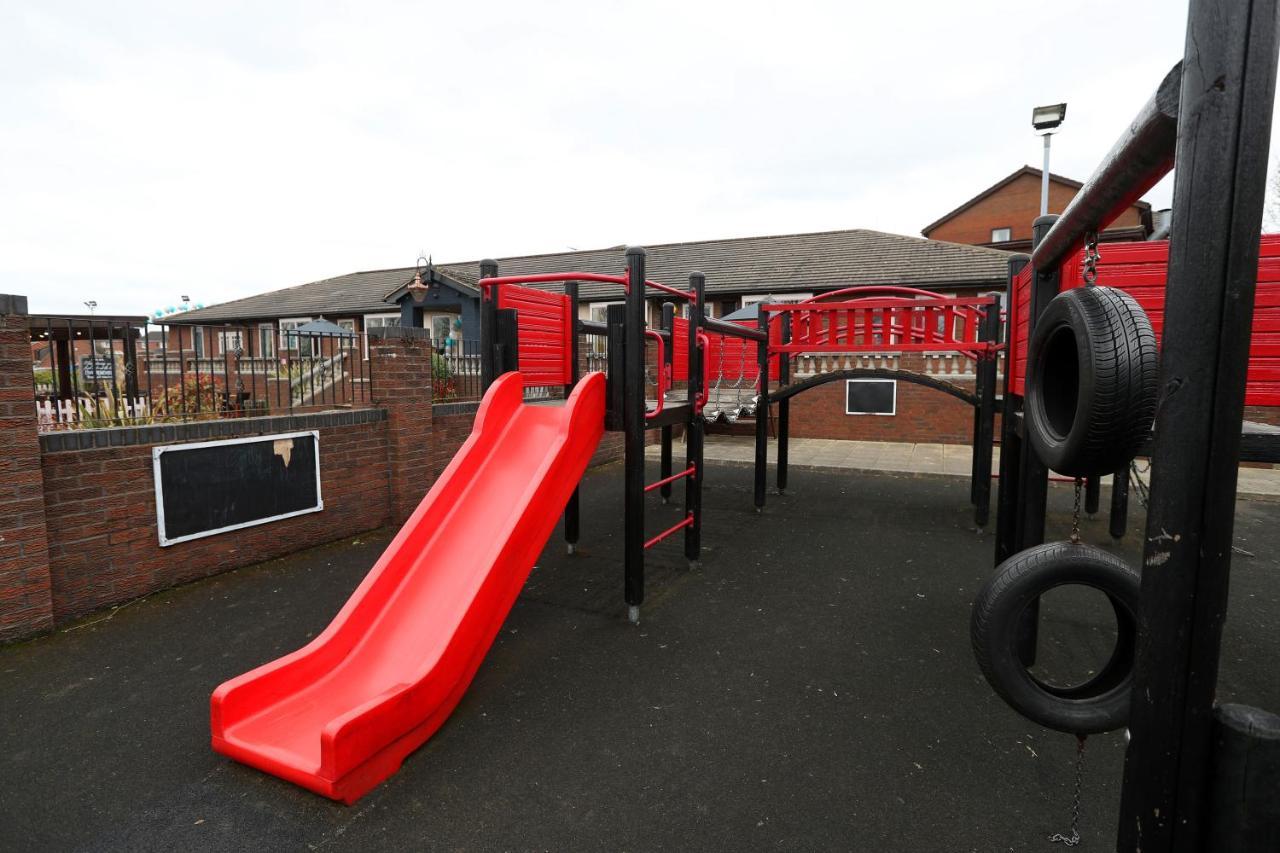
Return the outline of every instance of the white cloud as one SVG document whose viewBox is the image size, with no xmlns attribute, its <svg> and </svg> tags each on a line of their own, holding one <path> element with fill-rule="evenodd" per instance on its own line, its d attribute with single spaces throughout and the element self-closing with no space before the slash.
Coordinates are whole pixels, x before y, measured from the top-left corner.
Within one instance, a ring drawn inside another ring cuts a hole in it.
<svg viewBox="0 0 1280 853">
<path fill-rule="evenodd" d="M 490 255 L 847 227 L 876 228 L 910 234 L 1023 163 L 1039 164 L 1039 142 L 1027 125 L 1031 105 L 1063 99 L 1070 103 L 1068 121 L 1054 144 L 1054 170 L 1083 179 L 1181 52 L 1186 3 L 1086 1 L 1064 14 L 1060 4 L 913 2 L 886 4 L 806 3 L 301 4 L 57 3 L 0 11 L 0 291 L 29 294 L 35 311 L 74 311 L 92 297 L 101 311 L 146 313 L 186 293 L 208 303 L 360 269 L 410 265 L 421 249 L 446 262 Z M 1159 206 L 1169 198 L 1164 186 L 1149 198 Z"/>
</svg>

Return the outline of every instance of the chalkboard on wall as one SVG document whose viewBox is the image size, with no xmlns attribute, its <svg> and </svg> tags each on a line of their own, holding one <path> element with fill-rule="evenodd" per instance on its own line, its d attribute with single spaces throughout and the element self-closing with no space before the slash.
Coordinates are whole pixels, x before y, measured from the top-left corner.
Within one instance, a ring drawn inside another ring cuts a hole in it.
<svg viewBox="0 0 1280 853">
<path fill-rule="evenodd" d="M 153 461 L 159 540 L 163 546 L 324 509 L 320 481 L 318 431 L 292 433 L 153 447 Z"/>
<path fill-rule="evenodd" d="M 896 380 L 874 379 L 848 379 L 846 383 L 846 415 L 879 415 L 892 416 L 896 414 Z"/>
</svg>

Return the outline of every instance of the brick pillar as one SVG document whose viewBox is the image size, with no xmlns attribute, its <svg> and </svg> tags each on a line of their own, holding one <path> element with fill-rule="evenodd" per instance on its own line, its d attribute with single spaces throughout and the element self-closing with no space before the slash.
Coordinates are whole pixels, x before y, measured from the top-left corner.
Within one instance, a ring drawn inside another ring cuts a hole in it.
<svg viewBox="0 0 1280 853">
<path fill-rule="evenodd" d="M 431 392 L 431 347 L 424 329 L 392 326 L 370 331 L 370 368 L 373 404 L 388 411 L 388 472 L 391 522 L 399 524 L 407 519 L 426 493 L 435 478 L 431 469 L 431 447 L 433 431 Z"/>
<path fill-rule="evenodd" d="M 52 626 L 52 601 L 41 460 L 36 413 L 26 297 L 0 294 L 0 449 L 0 558 L 0 641 L 31 635 Z"/>
</svg>

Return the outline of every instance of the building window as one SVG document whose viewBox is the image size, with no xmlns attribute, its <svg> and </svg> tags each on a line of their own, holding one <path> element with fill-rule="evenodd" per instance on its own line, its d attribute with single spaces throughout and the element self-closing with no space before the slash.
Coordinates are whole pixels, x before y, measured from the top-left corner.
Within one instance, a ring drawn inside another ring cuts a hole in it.
<svg viewBox="0 0 1280 853">
<path fill-rule="evenodd" d="M 311 341 L 309 336 L 297 334 L 294 330 L 312 320 L 309 316 L 300 318 L 283 318 L 279 320 L 280 336 L 279 348 L 283 351 L 296 351 L 300 357 L 309 357 L 311 353 Z"/>
<path fill-rule="evenodd" d="M 204 355 L 204 341 L 203 328 L 197 326 L 192 328 L 192 344 L 195 357 L 201 359 Z"/>
<path fill-rule="evenodd" d="M 274 356 L 275 352 L 275 332 L 273 324 L 265 323 L 258 326 L 258 351 L 257 355 L 262 358 L 269 358 Z"/>
<path fill-rule="evenodd" d="M 363 320 L 363 324 L 365 333 L 364 340 L 364 358 L 367 360 L 369 356 L 368 345 L 368 332 L 373 329 L 378 328 L 382 328 L 399 325 L 401 317 L 400 313 L 386 313 L 382 314 L 376 314 L 364 315 Z"/>
<path fill-rule="evenodd" d="M 243 335 L 240 329 L 233 330 L 219 331 L 218 336 L 220 353 L 234 355 L 238 349 L 243 353 Z"/>
<path fill-rule="evenodd" d="M 993 228 L 991 232 L 991 243 L 1009 242 L 1012 238 L 1011 227 L 1003 227 L 999 228 Z"/>
<path fill-rule="evenodd" d="M 625 303 L 619 301 L 614 302 L 605 302 L 591 303 L 589 307 L 589 319 L 595 323 L 607 323 L 607 308 L 611 305 L 620 305 Z M 592 335 L 588 337 L 592 352 L 598 354 L 605 354 L 607 350 L 607 337 L 600 335 Z"/>
</svg>

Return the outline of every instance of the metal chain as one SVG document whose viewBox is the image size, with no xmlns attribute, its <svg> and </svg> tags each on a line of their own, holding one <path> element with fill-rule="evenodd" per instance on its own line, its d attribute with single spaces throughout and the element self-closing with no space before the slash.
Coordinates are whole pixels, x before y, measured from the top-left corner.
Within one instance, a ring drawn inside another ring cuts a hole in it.
<svg viewBox="0 0 1280 853">
<path fill-rule="evenodd" d="M 1074 544 L 1079 544 L 1081 540 L 1080 533 L 1081 503 L 1081 498 L 1083 483 L 1083 478 L 1075 477 L 1074 500 L 1074 505 L 1070 541 Z"/>
<path fill-rule="evenodd" d="M 1097 232 L 1091 231 L 1086 234 L 1083 270 L 1082 276 L 1085 286 L 1094 286 L 1097 278 L 1097 264 L 1101 257 L 1097 247 Z"/>
<path fill-rule="evenodd" d="M 1144 509 L 1149 507 L 1149 485 L 1142 478 L 1142 473 L 1150 470 L 1150 464 L 1148 464 L 1144 471 L 1140 471 L 1135 460 L 1130 462 L 1131 477 L 1131 481 L 1140 503 Z"/>
<path fill-rule="evenodd" d="M 1069 834 L 1055 833 L 1047 839 L 1052 843 L 1060 843 L 1068 847 L 1075 847 L 1080 843 L 1079 822 L 1081 811 L 1081 797 L 1083 777 L 1084 756 L 1087 735 L 1077 735 L 1076 767 L 1073 798 L 1072 816 Z"/>
</svg>

